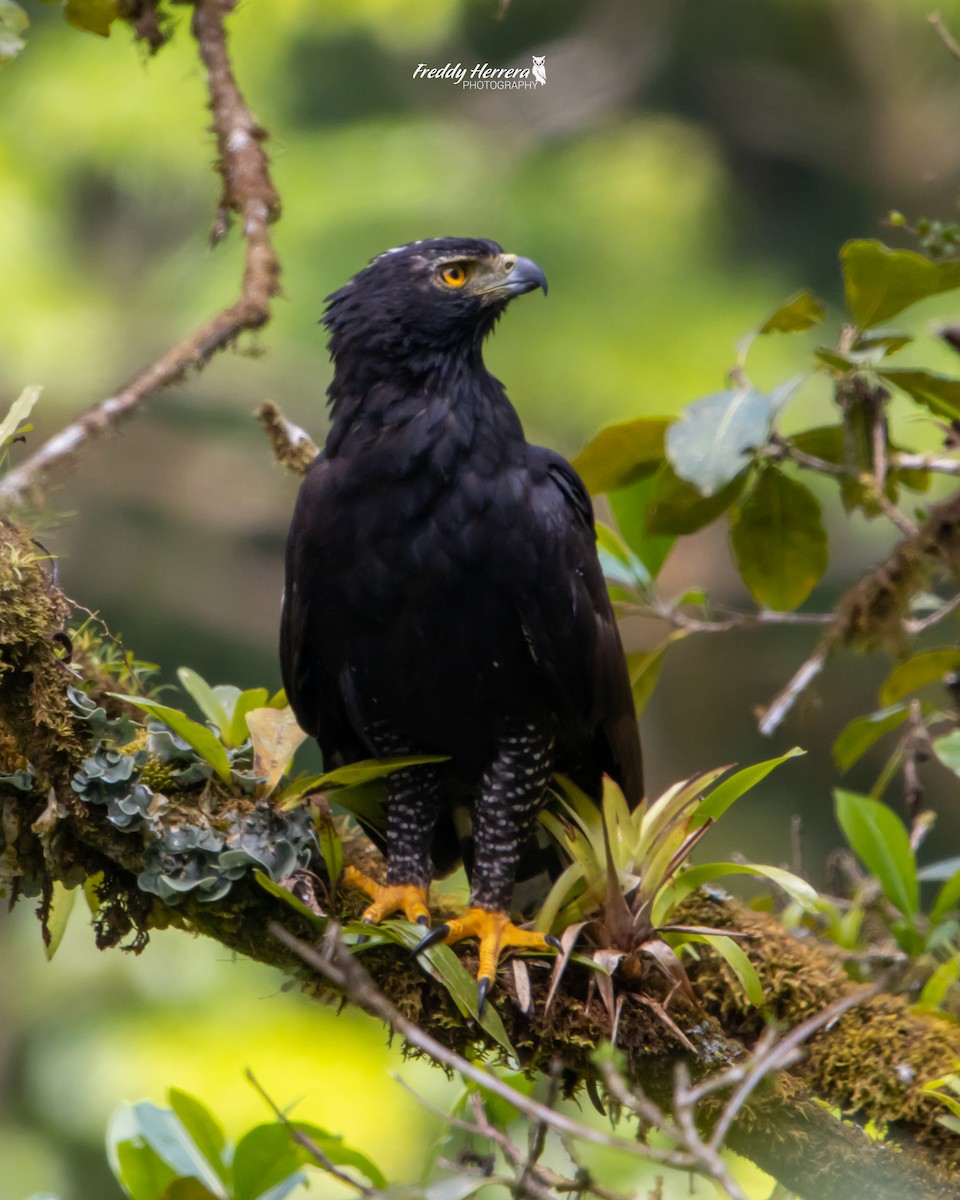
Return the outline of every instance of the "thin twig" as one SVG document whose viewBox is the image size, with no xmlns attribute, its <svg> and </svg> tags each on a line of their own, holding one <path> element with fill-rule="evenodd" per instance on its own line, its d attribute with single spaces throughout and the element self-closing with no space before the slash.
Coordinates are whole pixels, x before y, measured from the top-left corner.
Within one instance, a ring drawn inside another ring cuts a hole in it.
<svg viewBox="0 0 960 1200">
<path fill-rule="evenodd" d="M 528 1153 L 518 1180 L 518 1187 L 522 1193 L 529 1175 L 534 1172 L 544 1151 L 547 1131 L 546 1125 L 541 1121 L 536 1121 L 532 1128 L 530 1136 Z M 549 1077 L 548 1090 L 545 1102 L 550 1109 L 554 1108 L 559 1093 L 561 1065 L 557 1062 L 553 1062 Z"/>
<path fill-rule="evenodd" d="M 272 1110 L 279 1121 L 285 1126 L 293 1140 L 310 1154 L 325 1172 L 362 1195 L 373 1195 L 374 1189 L 362 1184 L 338 1168 L 308 1134 L 297 1128 L 276 1104 L 253 1074 L 252 1070 L 248 1067 L 245 1073 L 248 1080 Z"/>
<path fill-rule="evenodd" d="M 782 459 L 788 459 L 800 467 L 813 470 L 823 474 L 839 477 L 848 477 L 851 473 L 849 468 L 841 463 L 834 463 L 820 457 L 812 455 L 799 449 L 787 439 L 777 435 L 773 435 L 768 444 L 767 450 L 771 458 Z"/>
<path fill-rule="evenodd" d="M 939 11 L 935 11 L 929 15 L 928 19 L 930 23 L 934 28 L 949 52 L 954 58 L 960 61 L 960 45 L 951 33 L 945 24 Z"/>
<path fill-rule="evenodd" d="M 801 666 L 787 684 L 762 713 L 758 726 L 759 731 L 766 736 L 772 735 L 792 709 L 801 694 L 824 668 L 829 650 L 821 644 Z"/>
<path fill-rule="evenodd" d="M 896 453 L 891 456 L 891 466 L 893 470 L 926 470 L 936 473 L 952 476 L 960 476 L 960 459 L 950 459 L 920 454 Z"/>
<path fill-rule="evenodd" d="M 720 607 L 718 611 L 724 615 L 717 619 L 702 618 L 690 615 L 657 596 L 653 596 L 647 604 L 623 605 L 617 608 L 623 615 L 657 617 L 691 633 L 717 633 L 740 629 L 781 626 L 822 626 L 830 624 L 834 619 L 834 613 L 808 613 L 786 612 L 765 609 L 751 612 Z"/>
<path fill-rule="evenodd" d="M 771 1072 L 783 1070 L 797 1060 L 801 1047 L 812 1035 L 832 1025 L 850 1010 L 861 1005 L 880 993 L 886 981 L 881 979 L 838 1000 L 794 1027 L 781 1037 L 764 1045 L 761 1053 L 753 1056 L 741 1083 L 723 1110 L 711 1136 L 711 1143 L 717 1148 L 722 1145 L 744 1105 L 761 1081 Z"/>
<path fill-rule="evenodd" d="M 269 225 L 279 217 L 281 203 L 270 179 L 263 143 L 267 134 L 253 119 L 234 78 L 227 48 L 225 21 L 236 0 L 196 0 L 192 28 L 206 73 L 212 124 L 219 150 L 218 169 L 223 184 L 211 239 L 218 242 L 227 232 L 231 212 L 240 217 L 247 250 L 241 291 L 236 301 L 213 316 L 204 326 L 175 345 L 113 395 L 91 406 L 49 439 L 0 481 L 0 507 L 16 505 L 38 490 L 52 469 L 70 459 L 86 441 L 112 428 L 151 395 L 183 379 L 189 368 L 201 369 L 216 352 L 236 342 L 241 333 L 262 327 L 270 318 L 270 301 L 278 293 L 280 265 L 269 235 Z"/>
<path fill-rule="evenodd" d="M 874 496 L 872 497 L 885 515 L 896 527 L 901 533 L 910 538 L 916 537 L 918 530 L 917 525 L 909 520 L 890 500 L 878 486 Z"/>
<path fill-rule="evenodd" d="M 904 623 L 905 627 L 912 636 L 929 629 L 955 612 L 960 605 L 960 591 L 948 601 L 925 617 L 913 619 Z"/>
</svg>

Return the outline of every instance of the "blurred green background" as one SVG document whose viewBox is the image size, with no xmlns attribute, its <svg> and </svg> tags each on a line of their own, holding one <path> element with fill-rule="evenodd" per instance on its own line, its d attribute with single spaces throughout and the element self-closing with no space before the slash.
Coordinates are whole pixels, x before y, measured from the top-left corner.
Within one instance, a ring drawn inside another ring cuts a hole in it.
<svg viewBox="0 0 960 1200">
<path fill-rule="evenodd" d="M 285 272 L 271 325 L 84 453 L 49 493 L 40 537 L 59 558 L 61 583 L 169 679 L 186 663 L 212 681 L 275 687 L 282 543 L 297 484 L 275 465 L 250 412 L 268 396 L 320 440 L 329 367 L 319 328 L 324 297 L 380 250 L 420 237 L 451 234 L 492 237 L 544 266 L 552 291 L 514 306 L 489 348 L 489 363 L 506 384 L 531 436 L 573 454 L 602 423 L 637 414 L 669 414 L 722 384 L 739 339 L 791 291 L 813 286 L 839 320 L 836 250 L 847 236 L 877 236 L 886 210 L 951 217 L 960 173 L 960 70 L 929 27 L 921 0 L 518 0 L 499 20 L 497 0 L 247 0 L 231 20 L 236 74 L 264 126 L 285 211 L 274 232 Z M 206 239 L 217 195 L 203 84 L 184 11 L 174 42 L 149 61 L 118 26 L 106 41 L 68 28 L 56 7 L 26 1 L 32 22 L 26 51 L 0 74 L 0 396 L 9 402 L 27 382 L 44 384 L 35 440 L 105 395 L 235 295 L 242 259 L 237 237 L 211 252 Z M 169 1084 L 198 1091 L 235 1132 L 268 1115 L 241 1075 L 250 1064 L 280 1103 L 347 1136 L 400 1178 L 416 1176 L 438 1127 L 388 1076 L 400 1060 L 368 1022 L 320 1011 L 284 992 L 276 975 L 177 934 L 157 936 L 141 959 L 97 954 L 79 911 L 59 958 L 47 966 L 29 903 L 0 921 L 0 1200 L 19 1200 L 42 1188 L 72 1200 L 117 1196 L 100 1152 L 106 1116 L 122 1098 L 162 1100 Z M 805 815 L 805 866 L 816 883 L 837 837 L 830 818 L 831 738 L 847 717 L 871 709 L 884 662 L 837 661 L 772 745 L 756 735 L 752 708 L 769 700 L 813 646 L 809 633 L 771 630 L 688 640 L 674 648 L 642 728 L 652 790 L 700 767 L 767 756 L 796 742 L 809 749 L 711 834 L 711 858 L 739 851 L 760 861 L 790 861 L 790 815 Z M 666 592 L 701 583 L 726 602 L 744 601 L 721 526 L 681 544 L 664 572 Z M 531 53 L 546 55 L 548 86 L 533 92 L 469 92 L 411 76 L 417 63 L 527 64 Z M 821 609 L 891 541 L 882 528 L 841 518 L 831 496 L 832 568 L 809 606 Z M 750 371 L 760 387 L 780 383 L 804 365 L 811 342 L 781 337 L 755 349 Z M 942 846 L 959 832 L 949 780 L 930 777 Z M 829 417 L 829 394 L 811 384 L 789 419 L 798 425 Z M 440 1075 L 406 1065 L 413 1087 L 440 1105 L 451 1090 Z M 628 631 L 634 648 L 654 644 L 665 631 L 642 621 Z M 933 311 L 956 318 L 960 301 L 948 296 Z M 934 445 L 923 423 L 908 427 L 908 438 Z M 943 16 L 960 29 L 960 4 L 948 3 Z M 908 324 L 928 330 L 931 314 L 919 309 Z"/>
</svg>

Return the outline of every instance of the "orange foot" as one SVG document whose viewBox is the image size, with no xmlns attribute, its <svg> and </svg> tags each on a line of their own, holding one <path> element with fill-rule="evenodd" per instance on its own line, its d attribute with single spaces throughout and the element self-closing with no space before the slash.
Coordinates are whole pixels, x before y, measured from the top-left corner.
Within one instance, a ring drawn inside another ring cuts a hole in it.
<svg viewBox="0 0 960 1200">
<path fill-rule="evenodd" d="M 376 924 L 396 912 L 402 912 L 408 921 L 430 926 L 430 919 L 426 891 L 421 887 L 407 884 L 387 886 L 379 884 L 353 866 L 346 866 L 343 876 L 344 882 L 368 895 L 373 901 L 362 914 L 362 922 L 369 924 Z"/>
<path fill-rule="evenodd" d="M 560 942 L 554 936 L 518 928 L 507 913 L 470 906 L 464 916 L 438 926 L 423 938 L 416 948 L 416 953 L 441 940 L 450 945 L 468 937 L 477 937 L 479 942 L 478 995 L 478 1011 L 482 1010 L 487 995 L 495 980 L 498 962 L 502 950 L 512 948 L 539 950 L 560 948 Z"/>
</svg>

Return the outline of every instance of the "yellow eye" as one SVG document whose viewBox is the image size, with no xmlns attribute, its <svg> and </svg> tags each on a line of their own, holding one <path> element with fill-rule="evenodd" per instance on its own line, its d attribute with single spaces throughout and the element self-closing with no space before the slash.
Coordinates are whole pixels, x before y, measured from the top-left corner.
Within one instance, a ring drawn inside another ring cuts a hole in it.
<svg viewBox="0 0 960 1200">
<path fill-rule="evenodd" d="M 453 288 L 461 288 L 466 283 L 467 277 L 467 272 L 464 266 L 456 264 L 446 267 L 441 272 L 441 279 L 447 285 Z"/>
</svg>

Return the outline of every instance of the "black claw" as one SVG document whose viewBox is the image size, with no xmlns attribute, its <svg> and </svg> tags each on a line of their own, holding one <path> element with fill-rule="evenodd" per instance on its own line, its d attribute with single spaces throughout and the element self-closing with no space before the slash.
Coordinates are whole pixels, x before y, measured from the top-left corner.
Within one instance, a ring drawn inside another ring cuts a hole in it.
<svg viewBox="0 0 960 1200">
<path fill-rule="evenodd" d="M 483 976 L 478 979 L 478 993 L 477 1006 L 478 1016 L 482 1016 L 484 1005 L 491 986 L 491 980 L 489 976 Z"/>
<path fill-rule="evenodd" d="M 547 934 L 544 939 L 547 945 L 559 951 L 562 951 L 562 945 L 559 939 L 555 936 L 551 934 Z"/>
<path fill-rule="evenodd" d="M 429 931 L 412 950 L 412 955 L 417 955 L 441 941 L 446 937 L 449 931 L 449 926 L 445 924 L 440 924 Z"/>
<path fill-rule="evenodd" d="M 430 923 L 429 918 L 426 914 L 422 914 L 416 918 L 416 922 L 422 926 L 429 928 Z"/>
<path fill-rule="evenodd" d="M 355 942 L 355 946 L 360 946 L 366 944 L 371 939 L 365 935 L 358 935 Z"/>
</svg>

